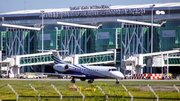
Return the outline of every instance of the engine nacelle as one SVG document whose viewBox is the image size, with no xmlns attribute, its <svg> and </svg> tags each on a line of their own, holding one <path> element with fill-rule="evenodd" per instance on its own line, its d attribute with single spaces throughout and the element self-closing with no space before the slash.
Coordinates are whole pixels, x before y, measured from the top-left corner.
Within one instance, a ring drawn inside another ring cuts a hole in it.
<svg viewBox="0 0 180 101">
<path fill-rule="evenodd" d="M 70 67 L 66 64 L 57 64 L 53 66 L 54 69 L 60 72 L 66 72 L 69 68 Z"/>
</svg>

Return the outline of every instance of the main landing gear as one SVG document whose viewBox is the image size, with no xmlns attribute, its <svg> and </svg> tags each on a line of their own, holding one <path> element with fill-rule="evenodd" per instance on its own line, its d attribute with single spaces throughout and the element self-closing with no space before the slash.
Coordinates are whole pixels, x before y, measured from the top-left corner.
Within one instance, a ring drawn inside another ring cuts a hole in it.
<svg viewBox="0 0 180 101">
<path fill-rule="evenodd" d="M 75 78 L 74 77 L 70 77 L 72 78 L 70 82 L 73 83 L 75 83 Z"/>
<path fill-rule="evenodd" d="M 119 80 L 117 78 L 116 80 L 116 84 L 119 84 Z"/>
<path fill-rule="evenodd" d="M 90 79 L 89 78 L 88 83 L 93 83 L 94 79 Z"/>
<path fill-rule="evenodd" d="M 73 77 L 71 77 L 71 81 L 69 82 L 74 83 L 75 83 L 75 78 Z M 94 81 L 94 79 L 90 79 L 89 78 L 88 83 L 93 83 Z M 85 81 L 85 79 L 81 79 L 81 81 Z"/>
</svg>

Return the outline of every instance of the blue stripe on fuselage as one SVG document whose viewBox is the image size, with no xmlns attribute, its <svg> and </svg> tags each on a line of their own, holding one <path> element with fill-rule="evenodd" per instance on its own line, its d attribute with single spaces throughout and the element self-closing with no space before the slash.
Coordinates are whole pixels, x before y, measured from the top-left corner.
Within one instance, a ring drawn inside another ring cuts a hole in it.
<svg viewBox="0 0 180 101">
<path fill-rule="evenodd" d="M 85 73 L 81 73 L 83 72 L 77 71 L 69 70 L 63 73 L 60 72 L 56 70 L 55 71 L 61 74 L 70 74 L 74 75 L 72 74 L 77 75 L 86 75 L 86 79 L 90 79 L 103 78 L 103 77 L 98 76 L 94 75 L 90 75 L 92 74 L 88 75 Z"/>
</svg>

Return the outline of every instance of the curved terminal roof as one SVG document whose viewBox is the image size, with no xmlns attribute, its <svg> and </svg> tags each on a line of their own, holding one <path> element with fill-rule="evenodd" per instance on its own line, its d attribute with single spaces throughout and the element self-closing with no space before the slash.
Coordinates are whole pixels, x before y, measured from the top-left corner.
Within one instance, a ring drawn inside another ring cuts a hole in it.
<svg viewBox="0 0 180 101">
<path fill-rule="evenodd" d="M 11 12 L 3 13 L 0 14 L 0 16 L 12 15 L 17 14 L 30 14 L 35 13 L 33 14 L 38 13 L 39 14 L 41 10 L 42 10 L 47 13 L 50 12 L 59 12 L 70 11 L 70 9 L 68 8 L 61 8 L 59 9 L 45 9 L 31 10 L 24 10 Z M 120 9 L 135 8 L 141 8 L 152 9 L 149 7 L 153 4 L 146 4 L 142 5 L 127 5 L 129 6 L 125 5 L 111 6 L 111 9 Z M 180 2 L 175 2 L 177 3 L 167 3 L 161 4 L 163 3 L 159 4 L 155 4 L 155 8 L 157 8 L 162 7 L 160 8 L 167 7 L 176 7 L 180 6 Z"/>
<path fill-rule="evenodd" d="M 154 4 L 146 4 L 142 5 L 125 5 L 110 6 L 109 5 L 110 9 L 96 9 L 88 10 L 90 9 L 84 10 L 70 10 L 70 8 L 50 9 L 27 10 L 26 10 L 11 12 L 9 12 L 0 14 L 0 23 L 2 22 L 7 24 L 22 25 L 37 26 L 39 27 L 42 23 L 42 18 L 41 11 L 43 10 L 45 14 L 44 17 L 44 24 L 47 25 L 56 25 L 58 21 L 59 22 L 65 22 L 82 24 L 93 25 L 98 25 L 103 23 L 116 22 L 117 22 L 117 19 L 131 20 L 136 21 L 151 21 L 151 12 L 152 8 L 150 7 Z M 167 13 L 164 15 L 156 15 L 155 16 L 155 13 L 153 18 L 154 22 L 160 22 L 174 19 L 174 20 L 178 19 L 179 21 L 180 11 L 180 2 L 175 2 L 177 3 L 173 3 L 155 4 L 154 8 L 154 12 L 157 10 L 163 10 Z M 118 10 L 122 10 L 122 14 L 118 12 L 117 15 L 112 12 L 108 12 L 108 10 L 113 10 L 114 8 L 114 11 Z M 124 13 L 123 10 L 132 10 L 132 12 Z M 88 14 L 82 15 L 79 14 L 85 14 L 81 12 L 86 12 L 87 10 Z M 137 9 L 135 10 L 139 12 L 138 13 L 134 12 L 133 13 L 133 9 Z M 104 13 L 103 11 L 108 14 L 103 15 Z M 96 5 L 89 5 L 92 6 L 96 6 Z M 101 6 L 102 5 L 98 5 L 97 6 Z M 139 7 L 139 11 L 137 10 Z M 68 14 L 65 13 L 69 12 L 68 13 Z M 84 6 L 79 6 L 82 7 Z"/>
</svg>

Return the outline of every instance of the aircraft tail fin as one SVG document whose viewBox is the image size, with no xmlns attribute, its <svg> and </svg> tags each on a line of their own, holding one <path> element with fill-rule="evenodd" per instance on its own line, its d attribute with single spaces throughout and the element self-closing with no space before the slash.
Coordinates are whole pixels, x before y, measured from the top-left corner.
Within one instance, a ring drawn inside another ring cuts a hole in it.
<svg viewBox="0 0 180 101">
<path fill-rule="evenodd" d="M 62 59 L 59 54 L 58 52 L 53 52 L 53 56 L 52 57 L 54 61 L 55 64 L 61 64 L 62 63 Z"/>
</svg>

